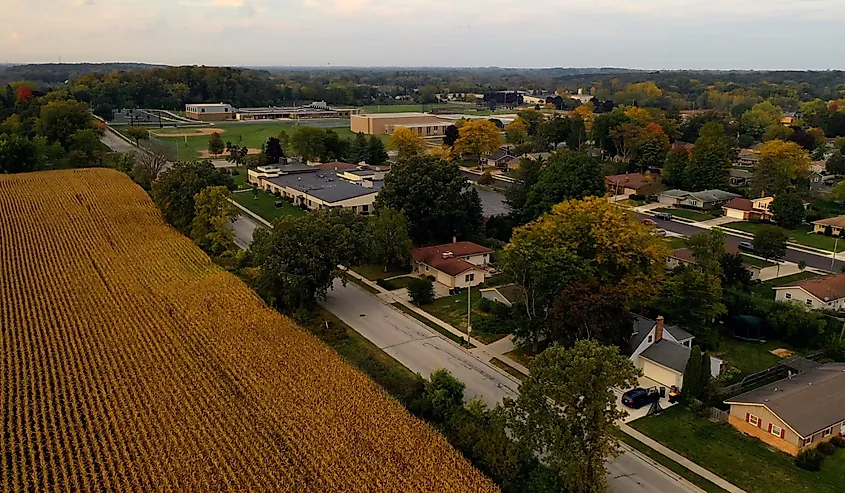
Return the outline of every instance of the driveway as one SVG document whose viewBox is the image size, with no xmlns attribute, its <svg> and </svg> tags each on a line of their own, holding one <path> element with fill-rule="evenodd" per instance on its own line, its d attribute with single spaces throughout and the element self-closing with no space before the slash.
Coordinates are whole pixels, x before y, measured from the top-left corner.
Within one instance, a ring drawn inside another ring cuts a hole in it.
<svg viewBox="0 0 845 493">
<path fill-rule="evenodd" d="M 321 303 L 327 309 L 351 327 L 410 369 L 428 378 L 433 371 L 443 368 L 448 370 L 457 378 L 466 384 L 465 401 L 477 396 L 481 397 L 490 407 L 500 403 L 504 397 L 516 398 L 518 384 L 486 363 L 465 352 L 450 341 L 446 340 L 418 321 L 383 303 L 351 282 L 344 288 L 339 280 L 334 281 L 333 290 L 329 292 L 327 300 Z"/>
</svg>

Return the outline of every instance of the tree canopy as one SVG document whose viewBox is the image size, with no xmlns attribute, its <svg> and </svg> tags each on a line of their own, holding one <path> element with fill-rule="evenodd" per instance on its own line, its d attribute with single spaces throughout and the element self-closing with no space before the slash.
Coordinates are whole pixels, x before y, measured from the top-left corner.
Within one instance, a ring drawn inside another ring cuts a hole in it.
<svg viewBox="0 0 845 493">
<path fill-rule="evenodd" d="M 235 186 L 230 175 L 221 173 L 208 161 L 202 162 L 177 162 L 169 169 L 159 175 L 152 185 L 151 196 L 168 222 L 176 228 L 186 232 L 191 225 L 195 216 L 195 196 L 207 187 L 221 186 L 231 189 Z"/>
<path fill-rule="evenodd" d="M 579 199 L 589 196 L 603 196 L 605 192 L 605 181 L 599 161 L 583 152 L 568 150 L 564 150 L 552 155 L 545 167 L 540 173 L 538 181 L 528 193 L 523 209 L 525 221 L 534 220 L 550 210 L 554 205 L 566 200 Z"/>
</svg>

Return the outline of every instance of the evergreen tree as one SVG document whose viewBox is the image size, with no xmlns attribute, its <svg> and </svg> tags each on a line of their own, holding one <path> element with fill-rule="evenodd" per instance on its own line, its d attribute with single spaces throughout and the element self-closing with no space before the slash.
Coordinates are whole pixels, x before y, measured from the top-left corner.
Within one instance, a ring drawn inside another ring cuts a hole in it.
<svg viewBox="0 0 845 493">
<path fill-rule="evenodd" d="M 281 159 L 285 157 L 284 150 L 282 146 L 281 142 L 278 138 L 274 137 L 270 137 L 266 144 L 265 151 L 264 151 L 267 158 L 268 163 L 272 164 L 276 164 L 280 163 Z"/>
<path fill-rule="evenodd" d="M 350 152 L 350 161 L 356 164 L 361 162 L 365 162 L 369 163 L 371 156 L 370 144 L 365 136 L 362 132 L 358 132 L 352 144 Z"/>
<path fill-rule="evenodd" d="M 698 386 L 698 400 L 706 401 L 711 378 L 710 365 L 710 357 L 709 352 L 705 351 L 701 353 L 700 360 L 701 360 L 700 369 L 700 380 Z M 691 351 L 691 358 L 695 357 L 696 353 Z"/>
<path fill-rule="evenodd" d="M 369 138 L 369 157 L 366 162 L 372 166 L 380 166 L 385 164 L 389 158 L 383 141 L 377 136 L 371 135 Z"/>
<path fill-rule="evenodd" d="M 698 355 L 702 354 L 699 345 L 694 345 L 691 350 L 690 356 L 685 367 L 682 392 L 682 396 L 687 402 L 691 399 L 698 399 L 700 395 L 702 364 L 702 359 Z"/>
</svg>

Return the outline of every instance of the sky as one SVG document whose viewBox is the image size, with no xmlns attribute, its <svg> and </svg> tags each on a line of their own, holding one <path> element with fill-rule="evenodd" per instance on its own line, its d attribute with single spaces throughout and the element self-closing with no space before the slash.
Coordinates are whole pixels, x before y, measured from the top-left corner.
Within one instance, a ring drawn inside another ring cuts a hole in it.
<svg viewBox="0 0 845 493">
<path fill-rule="evenodd" d="M 620 67 L 650 69 L 844 69 L 842 27 L 845 23 L 845 0 L 522 0 L 4 0 L 0 25 L 0 63 L 89 62 L 141 62 L 177 65 L 287 66 L 379 66 Z"/>
</svg>

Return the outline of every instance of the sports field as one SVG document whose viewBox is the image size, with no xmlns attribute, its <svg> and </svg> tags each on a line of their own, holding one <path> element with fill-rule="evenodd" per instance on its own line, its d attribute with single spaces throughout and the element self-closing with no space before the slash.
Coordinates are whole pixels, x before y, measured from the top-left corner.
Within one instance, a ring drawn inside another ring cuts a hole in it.
<svg viewBox="0 0 845 493">
<path fill-rule="evenodd" d="M 179 160 L 194 160 L 201 159 L 206 157 L 202 151 L 207 151 L 210 134 L 219 131 L 224 142 L 230 141 L 251 149 L 260 149 L 268 138 L 278 136 L 283 129 L 290 137 L 301 127 L 310 126 L 326 128 L 328 122 L 315 121 L 312 125 L 298 124 L 287 122 L 270 121 L 268 122 L 222 123 L 207 127 L 187 129 L 183 128 L 155 130 L 156 138 L 165 144 L 171 154 L 175 156 L 178 151 Z M 337 132 L 341 138 L 351 138 L 355 135 L 349 130 L 348 121 L 345 127 L 328 127 Z M 383 135 L 382 139 L 387 143 L 388 137 Z"/>
<path fill-rule="evenodd" d="M 498 489 L 430 426 L 408 414 L 402 405 L 322 343 L 267 306 L 239 278 L 216 267 L 194 243 L 167 225 L 147 194 L 124 174 L 106 168 L 0 175 L 0 359 L 0 448 L 3 462 L 0 491 L 76 492 L 101 491 L 142 492 L 152 491 L 425 492 L 492 493 Z"/>
</svg>

